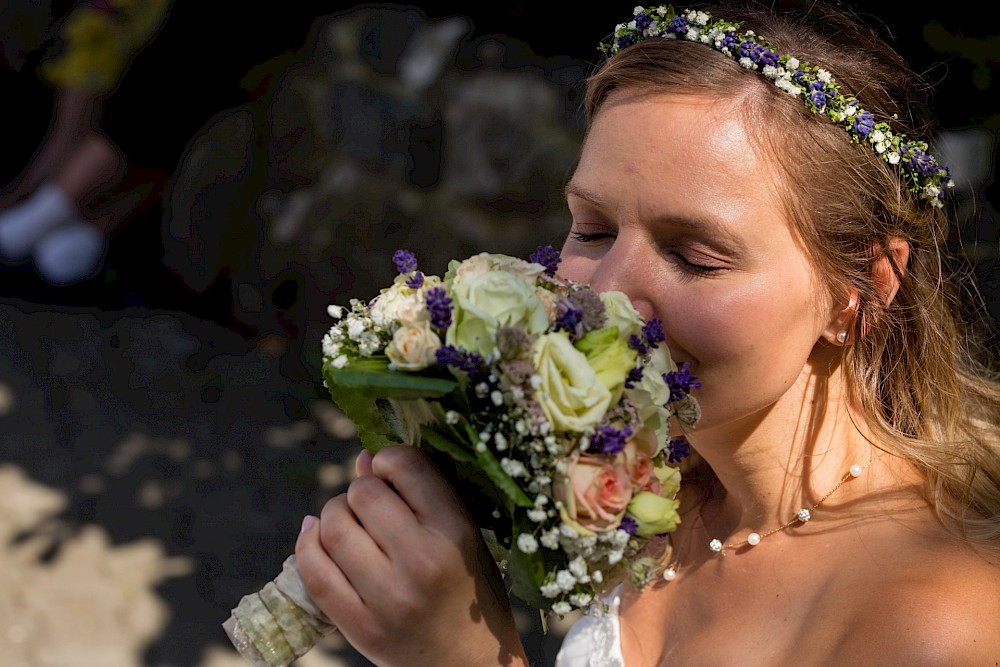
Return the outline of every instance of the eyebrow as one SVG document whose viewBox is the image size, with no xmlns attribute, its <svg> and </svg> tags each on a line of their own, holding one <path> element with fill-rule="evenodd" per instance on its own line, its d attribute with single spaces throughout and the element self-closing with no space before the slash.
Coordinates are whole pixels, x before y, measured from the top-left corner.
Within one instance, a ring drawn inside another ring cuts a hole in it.
<svg viewBox="0 0 1000 667">
<path fill-rule="evenodd" d="M 670 225 L 679 227 L 706 235 L 723 244 L 727 250 L 735 254 L 741 254 L 746 244 L 729 230 L 724 223 L 709 217 L 695 217 L 673 214 L 673 215 L 657 217 L 652 222 L 657 225 Z M 564 187 L 564 195 L 578 197 L 599 208 L 607 208 L 611 205 L 607 200 L 571 181 Z"/>
</svg>

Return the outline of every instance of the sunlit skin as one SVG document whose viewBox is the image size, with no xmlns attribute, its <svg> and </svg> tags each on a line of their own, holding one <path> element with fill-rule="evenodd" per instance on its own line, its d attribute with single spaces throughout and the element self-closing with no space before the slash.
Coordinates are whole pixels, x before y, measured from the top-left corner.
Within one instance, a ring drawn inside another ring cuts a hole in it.
<svg viewBox="0 0 1000 667">
<path fill-rule="evenodd" d="M 559 270 L 564 276 L 628 294 L 643 316 L 661 318 L 674 360 L 688 361 L 704 385 L 698 396 L 705 414 L 690 439 L 721 482 L 709 499 L 682 496 L 683 521 L 673 534 L 680 574 L 672 583 L 626 594 L 621 610 L 621 649 L 628 667 L 704 665 L 836 665 L 993 664 L 997 653 L 996 604 L 1000 591 L 994 568 L 946 533 L 920 495 L 914 470 L 886 455 L 874 462 L 863 477 L 840 488 L 809 524 L 771 536 L 751 551 L 713 555 L 706 546 L 711 535 L 727 540 L 778 525 L 834 487 L 852 463 L 870 461 L 874 451 L 846 406 L 837 335 L 855 317 L 856 299 L 829 295 L 785 218 L 778 194 L 780 173 L 770 156 L 756 152 L 739 110 L 740 100 L 642 94 L 614 93 L 594 119 L 567 194 L 574 221 Z M 380 666 L 529 665 L 494 567 L 454 491 L 417 448 L 391 447 L 358 458 L 357 479 L 304 525 L 295 550 L 308 593 L 353 645 Z M 872 270 L 887 276 L 879 290 L 887 301 L 895 290 L 891 271 Z"/>
<path fill-rule="evenodd" d="M 857 303 L 849 293 L 831 296 L 794 233 L 778 194 L 783 174 L 769 154 L 757 150 L 739 107 L 741 100 L 619 91 L 612 94 L 593 119 L 576 172 L 565 189 L 573 220 L 559 271 L 563 276 L 627 294 L 643 316 L 661 318 L 673 359 L 689 364 L 704 386 L 696 393 L 704 414 L 690 440 L 712 467 L 720 483 L 706 501 L 699 490 L 681 499 L 688 510 L 673 538 L 678 580 L 640 594 L 627 593 L 622 608 L 622 649 L 627 665 L 741 664 L 746 665 L 857 664 L 915 664 L 913 660 L 946 655 L 956 643 L 982 634 L 959 602 L 992 574 L 963 546 L 949 538 L 920 496 L 919 478 L 909 466 L 887 455 L 876 459 L 861 478 L 842 486 L 810 523 L 770 536 L 757 548 L 718 555 L 707 549 L 711 536 L 733 542 L 780 525 L 834 488 L 852 463 L 870 464 L 876 452 L 847 404 L 836 333 L 851 326 Z M 892 299 L 898 285 L 890 274 L 879 284 L 884 299 Z"/>
<path fill-rule="evenodd" d="M 824 438 L 853 439 L 844 429 L 838 373 L 830 371 L 835 337 L 851 315 L 846 303 L 832 303 L 787 220 L 777 193 L 779 173 L 767 156 L 756 153 L 737 110 L 737 102 L 690 96 L 656 96 L 619 92 L 604 105 L 590 129 L 577 169 L 566 189 L 574 223 L 563 249 L 562 276 L 593 284 L 597 290 L 619 290 L 627 294 L 643 316 L 661 318 L 675 362 L 688 362 L 703 384 L 697 395 L 704 412 L 693 442 L 713 465 L 741 509 L 750 509 L 754 522 L 787 515 L 776 508 L 753 507 L 759 500 L 752 484 L 772 494 L 795 465 L 789 452 L 799 453 Z M 830 489 L 847 466 L 845 456 L 868 456 L 860 445 L 845 453 L 842 448 L 813 484 Z M 813 401 L 823 401 L 831 406 L 820 424 L 814 422 Z M 746 474 L 757 467 L 765 477 L 758 482 Z M 726 468 L 736 463 L 733 480 L 726 479 Z"/>
</svg>

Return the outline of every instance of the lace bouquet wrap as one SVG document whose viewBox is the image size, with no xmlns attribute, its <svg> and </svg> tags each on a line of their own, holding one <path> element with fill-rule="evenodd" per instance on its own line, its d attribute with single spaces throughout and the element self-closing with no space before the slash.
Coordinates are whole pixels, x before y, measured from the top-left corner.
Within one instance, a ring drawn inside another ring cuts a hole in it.
<svg viewBox="0 0 1000 667">
<path fill-rule="evenodd" d="M 348 308 L 329 307 L 337 322 L 323 338 L 323 377 L 332 399 L 357 426 L 363 447 L 372 451 L 391 445 L 406 444 L 423 447 L 456 486 L 505 574 L 512 593 L 540 610 L 560 614 L 590 607 L 601 590 L 627 578 L 640 589 L 654 577 L 658 562 L 643 551 L 649 538 L 672 531 L 678 523 L 679 462 L 688 452 L 686 441 L 668 439 L 671 418 L 690 429 L 698 418 L 698 405 L 689 390 L 700 387 L 695 378 L 671 360 L 659 320 L 644 321 L 622 292 L 601 292 L 557 276 L 558 252 L 543 246 L 527 260 L 487 252 L 450 264 L 444 279 L 419 272 L 413 254 L 399 250 L 394 257 L 400 275 L 371 302 L 352 300 Z M 225 625 L 235 645 L 252 664 L 270 667 L 287 665 L 335 628 L 307 597 L 291 556 L 275 581 L 241 601 Z"/>
</svg>

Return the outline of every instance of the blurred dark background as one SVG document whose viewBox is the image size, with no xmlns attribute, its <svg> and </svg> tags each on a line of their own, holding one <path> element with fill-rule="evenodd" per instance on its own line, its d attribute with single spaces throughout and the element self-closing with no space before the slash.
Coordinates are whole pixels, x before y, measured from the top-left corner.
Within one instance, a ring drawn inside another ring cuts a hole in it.
<svg viewBox="0 0 1000 667">
<path fill-rule="evenodd" d="M 351 425 L 326 400 L 318 383 L 319 339 L 329 325 L 325 305 L 371 295 L 392 277 L 391 252 L 400 246 L 414 250 L 426 271 L 441 274 L 448 259 L 486 250 L 525 255 L 541 242 L 559 245 L 568 218 L 560 196 L 584 131 L 578 86 L 596 58 L 596 45 L 633 9 L 505 2 L 470 4 L 430 2 L 417 6 L 298 2 L 257 4 L 174 0 L 159 33 L 135 55 L 117 88 L 103 102 L 100 126 L 128 162 L 122 182 L 83 209 L 86 217 L 108 223 L 107 250 L 92 273 L 61 285 L 41 277 L 32 262 L 0 262 L 0 464 L 27 474 L 17 493 L 40 498 L 50 489 L 58 498 L 0 532 L 9 547 L 0 562 L 37 563 L 43 575 L 73 566 L 86 526 L 101 526 L 106 558 L 151 537 L 162 552 L 143 584 L 165 605 L 144 633 L 120 631 L 122 665 L 229 665 L 221 623 L 239 599 L 275 575 L 294 542 L 299 520 L 347 484 L 357 446 Z M 899 49 L 938 90 L 935 107 L 942 124 L 935 151 L 957 174 L 955 241 L 968 259 L 991 325 L 1000 317 L 1000 258 L 997 245 L 995 164 L 1000 114 L 995 104 L 1000 47 L 995 10 L 943 4 L 917 13 L 908 2 L 854 3 L 895 41 Z M 75 2 L 29 0 L 0 7 L 6 64 L 0 70 L 6 118 L 0 181 L 11 191 L 50 129 L 55 91 L 36 74 L 40 63 L 59 49 L 55 27 Z M 35 605 L 0 607 L 0 653 L 6 666 L 64 664 L 39 647 L 67 646 L 68 664 L 87 665 L 87 653 L 46 617 L 63 597 Z M 544 636 L 536 618 L 520 612 L 526 640 L 539 665 L 551 663 L 562 629 Z M 335 640 L 306 665 L 367 664 Z M 79 603 L 96 615 L 127 615 L 134 600 L 100 605 L 81 591 Z M 29 33 L 19 12 L 36 12 L 42 42 L 21 48 L 16 40 Z M 92 664 L 120 664 L 98 654 Z"/>
</svg>

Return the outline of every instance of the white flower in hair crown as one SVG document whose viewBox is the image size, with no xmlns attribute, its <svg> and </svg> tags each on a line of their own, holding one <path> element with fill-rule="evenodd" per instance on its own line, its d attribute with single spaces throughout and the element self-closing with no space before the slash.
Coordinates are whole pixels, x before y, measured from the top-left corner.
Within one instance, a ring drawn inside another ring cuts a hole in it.
<svg viewBox="0 0 1000 667">
<path fill-rule="evenodd" d="M 778 54 L 766 40 L 751 30 L 741 30 L 741 24 L 715 19 L 707 12 L 691 10 L 675 11 L 671 5 L 653 8 L 635 7 L 632 20 L 617 26 L 611 41 L 600 45 L 602 52 L 612 55 L 642 40 L 655 37 L 687 40 L 704 44 L 735 60 L 744 68 L 760 72 L 782 90 L 802 100 L 809 110 L 826 116 L 849 133 L 853 142 L 868 146 L 883 160 L 896 167 L 909 191 L 927 200 L 932 206 L 943 207 L 943 190 L 955 186 L 949 170 L 928 153 L 928 144 L 922 141 L 910 140 L 903 134 L 894 132 L 887 121 L 877 122 L 872 113 L 862 108 L 857 97 L 843 95 L 829 71 L 792 56 Z"/>
</svg>

